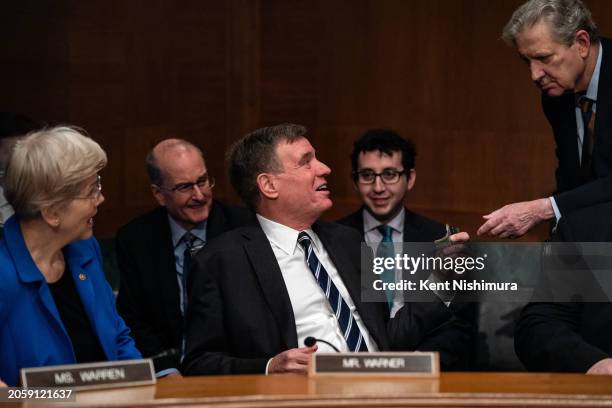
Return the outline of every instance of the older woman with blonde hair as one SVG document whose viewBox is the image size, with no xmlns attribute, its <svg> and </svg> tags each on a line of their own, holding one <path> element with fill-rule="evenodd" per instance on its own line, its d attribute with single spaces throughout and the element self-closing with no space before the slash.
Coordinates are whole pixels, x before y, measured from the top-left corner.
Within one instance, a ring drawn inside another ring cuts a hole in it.
<svg viewBox="0 0 612 408">
<path fill-rule="evenodd" d="M 0 243 L 0 377 L 10 386 L 17 385 L 19 368 L 109 360 L 141 358 L 127 327 L 116 311 L 113 294 L 103 274 L 100 249 L 93 235 L 93 221 L 99 205 L 104 201 L 99 173 L 107 163 L 106 155 L 99 145 L 75 127 L 54 127 L 30 134 L 16 144 L 8 164 L 5 181 L 5 193 L 16 214 L 5 223 L 4 238 Z"/>
</svg>

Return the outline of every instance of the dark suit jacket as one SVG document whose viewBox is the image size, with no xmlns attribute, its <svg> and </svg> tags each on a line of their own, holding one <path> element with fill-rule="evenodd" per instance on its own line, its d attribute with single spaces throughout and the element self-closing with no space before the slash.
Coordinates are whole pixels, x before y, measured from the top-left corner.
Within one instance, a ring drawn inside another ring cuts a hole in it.
<svg viewBox="0 0 612 408">
<path fill-rule="evenodd" d="M 552 371 L 585 372 L 598 361 L 612 356 L 612 303 L 529 303 L 522 311 L 515 333 L 515 351 L 527 369 L 535 371 Z M 606 203 L 573 212 L 561 218 L 554 238 L 559 241 L 578 242 L 599 242 L 612 241 L 612 203 Z"/>
<path fill-rule="evenodd" d="M 542 104 L 544 112 L 552 127 L 556 143 L 556 153 L 558 161 L 558 167 L 556 171 L 557 189 L 554 195 L 556 203 L 563 215 L 575 209 L 591 206 L 599 203 L 612 201 L 612 40 L 602 38 L 601 43 L 604 52 L 602 57 L 596 107 L 595 134 L 595 142 L 593 150 L 591 178 L 586 182 L 582 180 L 581 175 L 577 143 L 577 127 L 575 115 L 574 93 L 565 94 L 559 97 L 550 97 L 545 94 L 542 95 Z"/>
<path fill-rule="evenodd" d="M 195 257 L 193 270 L 194 280 L 191 286 L 186 328 L 187 348 L 182 371 L 188 375 L 219 374 L 264 373 L 268 360 L 281 352 L 298 346 L 295 320 L 288 292 L 271 246 L 259 223 L 223 234 L 204 252 Z M 352 229 L 336 224 L 317 222 L 313 226 L 339 273 L 368 330 L 382 351 L 399 348 L 407 350 L 419 348 L 429 334 L 453 318 L 452 313 L 445 308 L 431 310 L 420 304 L 406 306 L 394 319 L 389 319 L 386 305 L 382 303 L 361 303 L 360 298 L 360 236 Z"/>
<path fill-rule="evenodd" d="M 457 370 L 469 368 L 473 345 L 472 339 L 474 338 L 476 330 L 475 319 L 476 308 L 474 304 L 468 304 L 453 301 L 451 309 L 455 317 L 429 334 L 418 350 L 439 351 L 442 368 L 448 370 Z M 445 225 L 405 209 L 405 217 L 403 235 L 404 242 L 432 242 L 443 237 L 446 233 Z M 339 220 L 338 223 L 354 228 L 361 234 L 361 240 L 365 239 L 363 216 L 364 206 L 357 211 Z M 436 297 L 431 304 L 420 304 L 424 308 L 437 309 L 448 308 Z"/>
<path fill-rule="evenodd" d="M 178 368 L 183 330 L 183 319 L 181 315 L 179 301 L 179 290 L 170 228 L 165 207 L 159 207 L 133 220 L 119 230 L 116 236 L 117 258 L 121 277 L 117 305 L 119 311 L 132 331 L 137 346 L 146 358 L 164 353 L 168 356 L 155 359 L 156 371 L 171 367 Z M 219 202 L 214 201 L 207 223 L 207 240 L 209 241 L 226 231 L 252 221 L 252 214 L 243 208 L 225 206 Z"/>
</svg>

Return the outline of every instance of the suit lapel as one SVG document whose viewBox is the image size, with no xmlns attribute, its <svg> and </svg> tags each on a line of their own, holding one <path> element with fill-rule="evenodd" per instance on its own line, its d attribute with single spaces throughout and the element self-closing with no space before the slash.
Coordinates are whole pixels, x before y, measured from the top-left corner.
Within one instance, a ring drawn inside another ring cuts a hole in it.
<svg viewBox="0 0 612 408">
<path fill-rule="evenodd" d="M 177 327 L 182 324 L 182 320 L 180 310 L 180 300 L 179 291 L 174 254 L 174 247 L 172 241 L 170 227 L 165 209 L 161 210 L 154 224 L 154 231 L 149 238 L 150 246 L 147 250 L 151 251 L 152 266 L 155 273 L 151 278 L 157 279 L 157 283 L 163 302 L 163 308 L 167 316 L 169 322 Z"/>
<path fill-rule="evenodd" d="M 5 225 L 4 233 L 5 243 L 13 260 L 13 265 L 21 282 L 36 285 L 40 301 L 45 311 L 58 328 L 68 339 L 68 334 L 65 329 L 62 322 L 57 308 L 49 287 L 45 282 L 44 277 L 36 265 L 28 250 L 22 235 L 17 217 L 12 217 Z"/>
<path fill-rule="evenodd" d="M 572 173 L 577 183 L 580 176 L 580 159 L 578 151 L 578 133 L 576 119 L 575 102 L 573 93 L 561 96 L 561 100 L 563 112 L 561 116 L 563 121 L 561 128 L 566 133 L 562 140 L 557 141 L 558 144 L 563 146 L 563 148 L 571 159 Z"/>
<path fill-rule="evenodd" d="M 360 264 L 362 260 L 351 260 L 351 251 L 348 251 L 342 246 L 348 243 L 344 240 L 329 227 L 317 222 L 311 227 L 323 244 L 327 252 L 330 259 L 336 268 L 348 292 L 360 315 L 362 320 L 375 342 L 383 349 L 386 347 L 386 341 L 379 336 L 378 334 L 381 321 L 375 321 L 379 316 L 375 314 L 383 309 L 380 304 L 365 304 L 361 302 L 361 273 L 360 269 L 356 269 L 355 263 Z M 354 256 L 360 255 L 360 251 L 353 251 Z M 361 230 L 363 232 L 363 221 Z M 353 244 L 357 245 L 356 240 Z"/>
<path fill-rule="evenodd" d="M 360 300 L 360 280 L 355 278 L 359 276 L 359 271 L 355 271 L 354 263 L 350 260 L 347 252 L 339 246 L 343 244 L 338 238 L 334 239 L 333 235 L 329 229 L 317 222 L 312 227 L 315 232 L 323 244 L 327 252 L 329 257 L 333 263 L 347 288 L 352 299 Z"/>
<path fill-rule="evenodd" d="M 405 212 L 404 224 L 403 237 L 403 242 L 419 242 L 423 240 L 422 235 L 420 232 L 420 226 L 418 221 L 412 212 L 406 209 Z"/>
<path fill-rule="evenodd" d="M 288 349 L 298 347 L 295 319 L 290 299 L 281 272 L 270 244 L 266 236 L 259 226 L 254 226 L 244 232 L 243 235 L 246 240 L 244 246 L 247 255 L 259 282 L 261 288 L 265 299 L 279 328 Z"/>
<path fill-rule="evenodd" d="M 367 210 L 363 205 L 359 210 L 351 215 L 348 219 L 348 225 L 358 230 L 362 238 L 362 241 L 365 241 L 364 221 L 363 218 L 364 217 L 363 212 Z"/>
<path fill-rule="evenodd" d="M 213 201 L 211 211 L 207 221 L 206 228 L 206 235 L 207 241 L 209 241 L 227 230 L 226 224 L 227 222 L 223 209 L 217 201 Z"/>
<path fill-rule="evenodd" d="M 595 128 L 595 139 L 594 154 L 601 155 L 603 149 L 611 144 L 608 140 L 604 141 L 604 139 L 612 139 L 612 123 L 610 118 L 612 117 L 612 67 L 608 67 L 612 64 L 612 48 L 610 40 L 602 39 L 601 43 L 601 47 L 603 51 L 602 59 L 600 69 L 600 74 L 597 94 Z"/>
</svg>

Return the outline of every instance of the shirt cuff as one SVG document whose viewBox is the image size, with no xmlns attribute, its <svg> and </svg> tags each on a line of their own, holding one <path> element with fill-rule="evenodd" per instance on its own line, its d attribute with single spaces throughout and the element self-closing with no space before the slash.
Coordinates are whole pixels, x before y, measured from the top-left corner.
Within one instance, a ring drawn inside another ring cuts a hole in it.
<svg viewBox="0 0 612 408">
<path fill-rule="evenodd" d="M 168 368 L 155 373 L 156 378 L 160 378 L 168 375 L 173 373 L 177 373 L 180 374 L 180 372 L 178 369 L 174 368 Z"/>
<path fill-rule="evenodd" d="M 551 203 L 554 213 L 557 222 L 558 222 L 562 216 L 559 209 L 553 196 L 552 195 L 549 199 Z"/>
<path fill-rule="evenodd" d="M 270 374 L 268 372 L 269 366 L 273 358 L 270 358 L 267 363 L 266 366 L 265 371 L 265 375 L 266 375 Z"/>
</svg>

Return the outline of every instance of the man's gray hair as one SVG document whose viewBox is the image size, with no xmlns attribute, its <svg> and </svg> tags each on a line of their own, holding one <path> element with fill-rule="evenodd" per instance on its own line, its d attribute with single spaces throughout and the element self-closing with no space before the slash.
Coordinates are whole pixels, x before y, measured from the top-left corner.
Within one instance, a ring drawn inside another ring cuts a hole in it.
<svg viewBox="0 0 612 408">
<path fill-rule="evenodd" d="M 522 5 L 515 11 L 503 30 L 502 38 L 509 46 L 516 46 L 516 39 L 524 29 L 532 27 L 541 21 L 546 21 L 550 26 L 553 39 L 558 42 L 569 46 L 574 43 L 575 35 L 579 30 L 584 30 L 589 34 L 591 42 L 599 42 L 599 33 L 596 25 L 592 18 L 590 10 L 587 7 L 581 0 L 530 0 Z"/>
<path fill-rule="evenodd" d="M 259 202 L 260 196 L 257 181 L 257 175 L 264 173 L 282 173 L 283 168 L 276 155 L 276 148 L 281 141 L 291 143 L 305 136 L 307 129 L 301 125 L 285 123 L 279 125 L 258 129 L 248 134 L 236 142 L 230 149 L 227 156 L 229 178 L 232 185 L 237 193 L 250 208 L 255 210 Z"/>
</svg>

